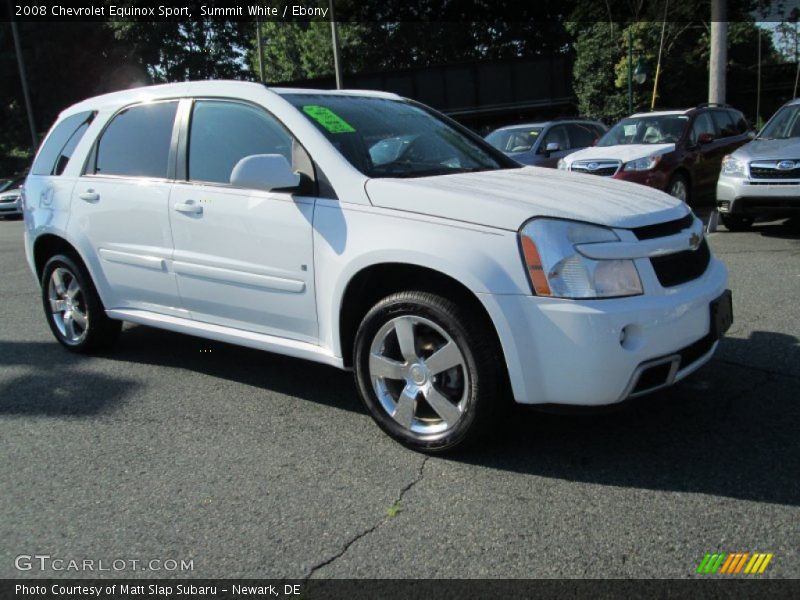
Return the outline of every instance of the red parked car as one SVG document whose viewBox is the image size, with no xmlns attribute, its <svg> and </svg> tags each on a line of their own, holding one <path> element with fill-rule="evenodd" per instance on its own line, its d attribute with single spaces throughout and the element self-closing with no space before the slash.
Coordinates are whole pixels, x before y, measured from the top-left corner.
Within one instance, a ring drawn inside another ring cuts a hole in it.
<svg viewBox="0 0 800 600">
<path fill-rule="evenodd" d="M 752 133 L 742 113 L 726 105 L 702 104 L 695 108 L 635 114 L 618 122 L 593 146 L 568 155 L 559 162 L 560 169 L 611 177 L 643 184 L 660 189 L 687 202 L 702 196 L 713 197 L 723 157 L 752 139 Z"/>
</svg>

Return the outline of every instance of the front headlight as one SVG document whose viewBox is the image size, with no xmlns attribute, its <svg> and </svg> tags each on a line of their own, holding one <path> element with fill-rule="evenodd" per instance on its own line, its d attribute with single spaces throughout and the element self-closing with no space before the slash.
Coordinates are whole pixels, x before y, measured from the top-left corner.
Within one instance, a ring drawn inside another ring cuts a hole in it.
<svg viewBox="0 0 800 600">
<path fill-rule="evenodd" d="M 558 160 L 557 167 L 560 170 L 567 170 L 567 165 L 566 161 L 562 158 Z"/>
<path fill-rule="evenodd" d="M 624 169 L 626 171 L 638 171 L 649 170 L 655 167 L 658 163 L 662 155 L 658 155 L 656 156 L 650 156 L 637 159 L 629 162 L 625 164 Z"/>
<path fill-rule="evenodd" d="M 746 167 L 745 162 L 730 155 L 726 155 L 723 159 L 722 164 L 722 173 L 727 176 L 736 177 L 746 177 Z"/>
<path fill-rule="evenodd" d="M 600 298 L 629 296 L 642 294 L 642 285 L 633 260 L 595 260 L 582 256 L 575 247 L 580 244 L 612 242 L 620 241 L 618 236 L 609 228 L 578 222 L 546 218 L 538 218 L 530 221 L 521 230 L 519 235 L 522 252 L 532 289 L 537 295 L 564 298 Z"/>
</svg>

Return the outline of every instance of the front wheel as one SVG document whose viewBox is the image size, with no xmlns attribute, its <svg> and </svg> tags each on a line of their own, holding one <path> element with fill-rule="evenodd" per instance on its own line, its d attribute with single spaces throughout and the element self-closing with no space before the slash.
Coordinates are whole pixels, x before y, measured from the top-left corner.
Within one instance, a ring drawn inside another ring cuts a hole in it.
<svg viewBox="0 0 800 600">
<path fill-rule="evenodd" d="M 690 199 L 690 185 L 686 176 L 680 173 L 677 173 L 672 177 L 668 186 L 667 191 L 670 195 L 683 201 L 684 203 L 688 203 Z"/>
<path fill-rule="evenodd" d="M 357 333 L 354 360 L 356 380 L 361 397 L 377 424 L 392 437 L 412 449 L 428 452 L 442 452 L 474 440 L 487 425 L 498 401 L 500 364 L 493 334 L 479 317 L 438 295 L 414 291 L 393 294 L 376 304 L 365 316 Z"/>
<path fill-rule="evenodd" d="M 65 255 L 58 255 L 51 258 L 44 267 L 41 284 L 43 305 L 48 324 L 53 334 L 59 342 L 69 350 L 78 353 L 84 353 L 105 348 L 113 344 L 121 331 L 121 322 L 107 318 L 103 305 L 85 268 L 73 257 Z"/>
</svg>

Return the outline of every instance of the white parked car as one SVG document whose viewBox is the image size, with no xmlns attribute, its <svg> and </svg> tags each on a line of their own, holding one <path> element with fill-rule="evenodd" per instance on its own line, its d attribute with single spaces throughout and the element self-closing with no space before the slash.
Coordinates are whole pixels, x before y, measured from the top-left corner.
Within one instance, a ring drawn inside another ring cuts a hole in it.
<svg viewBox="0 0 800 600">
<path fill-rule="evenodd" d="M 522 167 L 458 124 L 422 105 L 384 92 L 271 89 L 255 83 L 210 81 L 149 87 L 95 97 L 63 111 L 40 150 L 23 190 L 27 260 L 41 286 L 45 315 L 56 339 L 73 352 L 88 352 L 111 344 L 124 320 L 354 369 L 359 392 L 377 423 L 394 438 L 415 449 L 439 452 L 475 438 L 506 396 L 524 404 L 600 405 L 614 403 L 675 383 L 709 360 L 732 318 L 726 267 L 709 253 L 701 223 L 685 204 L 661 192 L 633 184 L 553 170 Z M 384 151 L 387 141 L 402 140 L 394 152 Z"/>
</svg>

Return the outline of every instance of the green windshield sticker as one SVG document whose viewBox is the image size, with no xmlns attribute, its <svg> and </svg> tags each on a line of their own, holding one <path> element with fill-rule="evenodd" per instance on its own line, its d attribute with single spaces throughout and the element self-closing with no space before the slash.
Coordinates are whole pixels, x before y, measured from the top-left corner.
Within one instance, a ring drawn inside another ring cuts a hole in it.
<svg viewBox="0 0 800 600">
<path fill-rule="evenodd" d="M 327 130 L 331 133 L 349 133 L 357 131 L 353 127 L 338 115 L 329 109 L 325 107 L 317 105 L 307 105 L 303 107 L 303 111 Z"/>
</svg>

